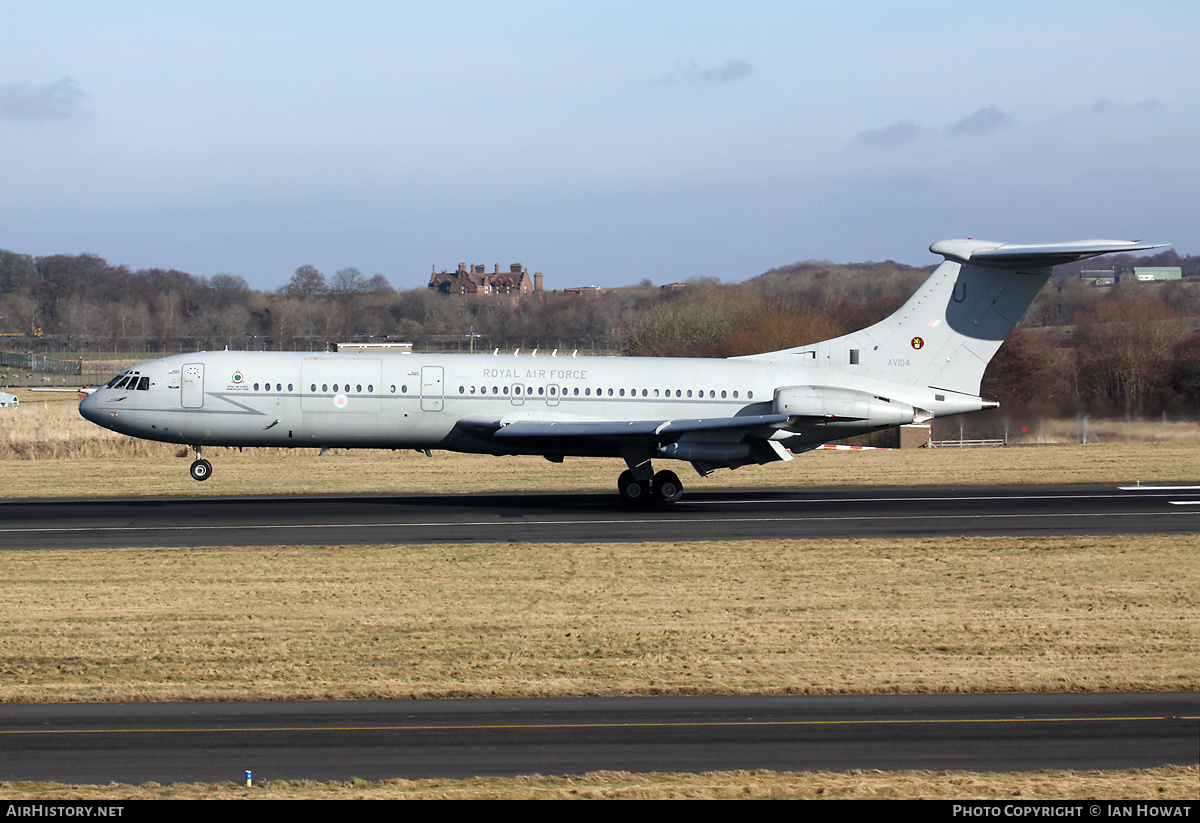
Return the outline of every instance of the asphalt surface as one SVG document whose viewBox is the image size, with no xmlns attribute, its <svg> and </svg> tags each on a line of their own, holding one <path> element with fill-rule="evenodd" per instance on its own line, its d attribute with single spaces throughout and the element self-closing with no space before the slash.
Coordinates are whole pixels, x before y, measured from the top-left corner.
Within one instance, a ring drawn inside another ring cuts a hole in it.
<svg viewBox="0 0 1200 823">
<path fill-rule="evenodd" d="M 673 507 L 640 509 L 622 507 L 615 493 L 552 493 L 435 495 L 307 496 L 16 500 L 0 502 L 0 550 L 273 545 L 318 545 L 502 541 L 547 542 L 723 540 L 798 538 L 932 537 L 956 535 L 1090 535 L 1200 532 L 1200 486 L 1126 486 L 925 487 L 694 491 Z"/>
<path fill-rule="evenodd" d="M 0 780 L 50 780 L 76 783 L 241 781 L 249 769 L 256 780 L 338 780 L 581 773 L 600 770 L 699 772 L 738 769 L 789 771 L 876 769 L 1015 771 L 1046 769 L 1122 769 L 1200 762 L 1200 693 L 1128 694 L 811 696 L 389 701 L 290 703 L 61 705 L 0 705 Z"/>
</svg>

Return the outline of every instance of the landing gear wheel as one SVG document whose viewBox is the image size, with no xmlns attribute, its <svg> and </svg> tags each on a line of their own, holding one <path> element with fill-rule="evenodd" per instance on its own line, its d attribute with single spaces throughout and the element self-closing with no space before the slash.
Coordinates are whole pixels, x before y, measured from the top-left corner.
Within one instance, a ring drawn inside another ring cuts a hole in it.
<svg viewBox="0 0 1200 823">
<path fill-rule="evenodd" d="M 618 482 L 618 489 L 623 502 L 632 506 L 645 506 L 651 501 L 651 490 L 649 482 L 636 479 L 631 471 L 627 470 L 620 475 Z"/>
<path fill-rule="evenodd" d="M 667 505 L 677 502 L 683 495 L 683 486 L 677 474 L 667 469 L 654 474 L 652 485 L 654 499 L 660 504 Z"/>
<path fill-rule="evenodd" d="M 212 467 L 210 462 L 203 459 L 197 459 L 191 465 L 189 471 L 193 479 L 197 481 L 203 481 L 208 479 L 212 473 Z"/>
</svg>

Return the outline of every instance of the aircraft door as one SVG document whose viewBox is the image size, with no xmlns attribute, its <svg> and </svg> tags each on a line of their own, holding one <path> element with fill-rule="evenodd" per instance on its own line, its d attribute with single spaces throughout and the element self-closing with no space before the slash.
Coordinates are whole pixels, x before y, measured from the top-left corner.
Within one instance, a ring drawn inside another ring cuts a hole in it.
<svg viewBox="0 0 1200 823">
<path fill-rule="evenodd" d="M 444 406 L 443 385 L 443 367 L 437 366 L 424 366 L 421 370 L 421 407 L 423 411 L 438 412 L 442 411 Z"/>
<path fill-rule="evenodd" d="M 181 405 L 185 408 L 202 408 L 204 392 L 203 379 L 203 364 L 185 364 L 182 369 L 181 380 Z"/>
<path fill-rule="evenodd" d="M 523 405 L 524 403 L 526 388 L 523 383 L 515 383 L 510 386 L 510 397 L 512 405 Z"/>
<path fill-rule="evenodd" d="M 547 387 L 546 403 L 550 406 L 554 406 L 558 405 L 560 388 L 557 384 L 552 384 Z"/>
</svg>

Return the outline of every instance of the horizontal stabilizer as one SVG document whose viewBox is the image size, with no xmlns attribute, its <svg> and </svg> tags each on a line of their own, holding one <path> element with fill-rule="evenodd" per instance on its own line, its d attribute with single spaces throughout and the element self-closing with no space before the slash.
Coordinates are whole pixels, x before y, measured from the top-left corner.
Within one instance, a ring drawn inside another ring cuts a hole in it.
<svg viewBox="0 0 1200 823">
<path fill-rule="evenodd" d="M 1044 268 L 1107 254 L 1132 252 L 1166 247 L 1171 244 L 1151 244 L 1138 241 L 1092 240 L 1053 244 L 1029 245 L 1016 245 L 969 239 L 939 241 L 930 246 L 930 251 L 955 261 L 997 268 Z"/>
</svg>

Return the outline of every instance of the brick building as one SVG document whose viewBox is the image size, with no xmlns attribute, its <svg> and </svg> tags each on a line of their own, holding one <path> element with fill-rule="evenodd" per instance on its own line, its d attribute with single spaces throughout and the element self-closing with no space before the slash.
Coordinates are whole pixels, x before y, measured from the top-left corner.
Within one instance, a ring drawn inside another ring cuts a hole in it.
<svg viewBox="0 0 1200 823">
<path fill-rule="evenodd" d="M 463 295 L 525 295 L 543 291 L 543 275 L 539 272 L 532 275 L 519 263 L 511 264 L 508 272 L 501 272 L 497 263 L 492 273 L 487 273 L 485 265 L 460 263 L 455 272 L 437 272 L 435 268 L 431 276 L 428 288 L 444 294 Z"/>
</svg>

